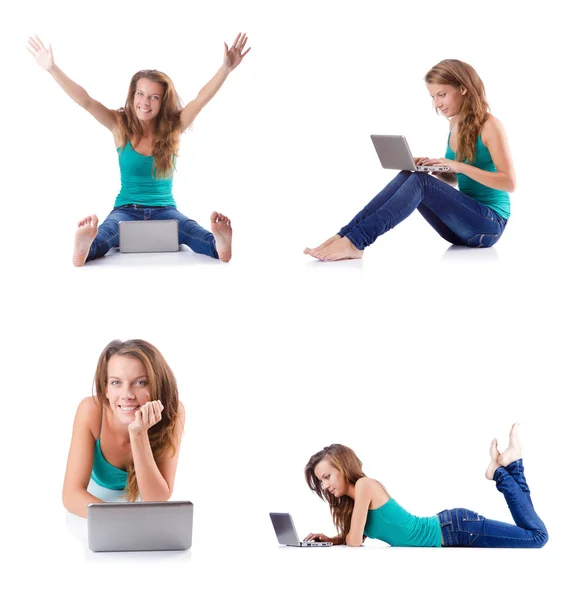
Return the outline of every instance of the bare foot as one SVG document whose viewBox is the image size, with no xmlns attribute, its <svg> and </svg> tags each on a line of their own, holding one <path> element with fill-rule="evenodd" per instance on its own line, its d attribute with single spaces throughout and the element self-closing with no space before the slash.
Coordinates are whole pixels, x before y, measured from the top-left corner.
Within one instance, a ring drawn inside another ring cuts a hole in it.
<svg viewBox="0 0 564 600">
<path fill-rule="evenodd" d="M 321 250 L 317 251 L 311 251 L 311 255 L 320 260 L 327 261 L 335 261 L 347 259 L 357 259 L 362 258 L 364 251 L 358 249 L 352 244 L 348 238 L 344 237 L 335 241 Z"/>
<path fill-rule="evenodd" d="M 507 449 L 500 455 L 499 460 L 500 465 L 506 466 L 519 459 L 522 457 L 522 450 L 518 432 L 518 424 L 514 423 L 511 428 L 509 436 L 509 444 Z"/>
<path fill-rule="evenodd" d="M 500 454 L 498 448 L 498 444 L 497 439 L 493 439 L 491 443 L 490 448 L 490 455 L 491 461 L 486 471 L 485 475 L 487 479 L 492 480 L 494 474 L 496 470 L 500 465 L 499 460 Z"/>
<path fill-rule="evenodd" d="M 91 215 L 79 221 L 75 237 L 72 262 L 74 266 L 79 267 L 84 265 L 90 249 L 92 242 L 96 236 L 98 229 L 98 219 L 96 215 Z"/>
<path fill-rule="evenodd" d="M 223 262 L 229 262 L 232 256 L 232 230 L 229 218 L 219 213 L 214 211 L 211 216 L 211 231 L 214 236 L 216 243 L 216 249 L 218 253 L 219 260 Z"/>
<path fill-rule="evenodd" d="M 320 245 L 312 249 L 311 250 L 308 246 L 303 250 L 304 254 L 308 254 L 313 256 L 315 256 L 311 253 L 319 251 L 327 246 L 340 239 L 341 239 L 341 236 L 337 234 L 331 237 Z"/>
</svg>

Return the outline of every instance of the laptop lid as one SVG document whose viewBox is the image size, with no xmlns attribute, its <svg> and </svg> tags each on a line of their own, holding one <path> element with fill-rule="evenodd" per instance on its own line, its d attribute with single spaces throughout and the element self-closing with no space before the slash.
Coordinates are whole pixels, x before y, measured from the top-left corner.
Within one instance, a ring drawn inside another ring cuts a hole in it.
<svg viewBox="0 0 564 600">
<path fill-rule="evenodd" d="M 282 545 L 300 546 L 300 541 L 297 534 L 291 515 L 287 513 L 269 513 L 278 541 Z"/>
<path fill-rule="evenodd" d="M 192 545 L 193 504 L 188 501 L 169 501 L 167 502 L 143 502 L 127 503 L 121 502 L 93 503 L 88 505 L 87 512 L 88 542 L 91 551 L 145 551 L 168 550 L 186 550 Z"/>
<path fill-rule="evenodd" d="M 417 170 L 413 157 L 404 136 L 398 135 L 371 135 L 371 139 L 375 148 L 383 168 L 412 171 Z"/>
<path fill-rule="evenodd" d="M 170 220 L 157 220 L 119 221 L 119 250 L 123 253 L 156 252 L 170 252 L 179 250 L 178 235 L 178 221 L 174 219 Z"/>
</svg>

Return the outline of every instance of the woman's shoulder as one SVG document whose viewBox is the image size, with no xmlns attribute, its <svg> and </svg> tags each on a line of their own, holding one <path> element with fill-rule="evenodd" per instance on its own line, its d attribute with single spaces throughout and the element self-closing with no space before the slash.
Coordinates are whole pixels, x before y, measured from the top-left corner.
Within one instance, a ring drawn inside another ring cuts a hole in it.
<svg viewBox="0 0 564 600">
<path fill-rule="evenodd" d="M 102 407 L 98 399 L 92 395 L 83 399 L 78 406 L 76 414 L 75 422 L 91 430 L 92 434 L 96 439 L 99 437 L 102 414 Z"/>
<path fill-rule="evenodd" d="M 493 136 L 504 133 L 504 128 L 502 122 L 497 118 L 491 114 L 488 114 L 483 126 L 481 132 L 482 141 L 489 139 Z"/>
</svg>

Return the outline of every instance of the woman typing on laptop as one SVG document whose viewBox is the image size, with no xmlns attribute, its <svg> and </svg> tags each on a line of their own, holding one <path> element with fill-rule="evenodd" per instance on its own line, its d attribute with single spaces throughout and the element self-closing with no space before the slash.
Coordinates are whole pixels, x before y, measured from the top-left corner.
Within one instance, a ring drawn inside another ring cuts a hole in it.
<svg viewBox="0 0 564 600">
<path fill-rule="evenodd" d="M 185 416 L 184 406 L 179 402 L 175 377 L 162 355 L 154 346 L 142 340 L 115 341 L 106 347 L 99 358 L 95 376 L 95 396 L 85 398 L 79 405 L 75 418 L 63 489 L 63 502 L 68 511 L 86 518 L 88 504 L 120 500 L 167 501 L 172 495 Z"/>
<path fill-rule="evenodd" d="M 331 445 L 311 457 L 305 469 L 305 477 L 310 488 L 329 504 L 334 523 L 338 531 L 337 536 L 331 537 L 321 534 L 309 534 L 304 540 L 317 540 L 360 547 L 366 537 L 378 539 L 394 546 L 521 548 L 541 548 L 548 540 L 548 534 L 545 526 L 534 510 L 524 472 L 517 426 L 513 425 L 510 432 L 509 446 L 502 454 L 498 451 L 497 440 L 493 440 L 490 449 L 491 460 L 486 472 L 486 478 L 495 481 L 497 489 L 503 494 L 515 523 L 510 524 L 488 519 L 468 509 L 458 508 L 442 511 L 435 516 L 419 517 L 412 515 L 396 502 L 381 483 L 366 476 L 362 470 L 362 463 L 351 449 L 338 444 Z"/>
<path fill-rule="evenodd" d="M 225 45 L 223 64 L 215 75 L 200 91 L 196 98 L 183 108 L 171 80 L 164 73 L 154 70 L 138 71 L 131 80 L 125 106 L 117 111 L 109 109 L 90 97 L 85 90 L 65 75 L 54 62 L 51 47 L 47 48 L 37 36 L 29 39 L 28 49 L 40 67 L 46 70 L 72 99 L 91 114 L 97 121 L 112 132 L 118 152 L 122 186 L 113 210 L 99 228 L 96 215 L 87 216 L 78 223 L 73 254 L 73 265 L 82 267 L 85 262 L 104 256 L 110 248 L 119 246 L 118 221 L 145 220 L 178 220 L 179 243 L 188 245 L 194 252 L 205 254 L 225 262 L 230 261 L 232 232 L 230 220 L 219 212 L 212 212 L 210 233 L 191 219 L 178 212 L 172 194 L 172 180 L 181 134 L 189 128 L 196 117 L 222 86 L 230 72 L 236 68 L 251 48 L 243 52 L 247 39 L 246 34 L 239 34 L 230 49 Z"/>
<path fill-rule="evenodd" d="M 515 176 L 513 164 L 502 124 L 490 113 L 482 81 L 471 66 L 461 61 L 448 59 L 439 63 L 426 74 L 425 81 L 436 110 L 449 120 L 450 129 L 445 158 L 415 158 L 416 165 L 448 167 L 449 171 L 442 173 L 435 172 L 436 178 L 422 172 L 402 171 L 340 231 L 315 249 L 306 248 L 304 252 L 318 259 L 331 261 L 351 258 L 361 258 L 365 249 L 381 235 L 394 227 L 417 209 L 438 234 L 452 244 L 471 247 L 489 247 L 496 243 L 503 232 L 510 213 L 509 193 L 515 190 Z M 451 186 L 458 182 L 458 190 Z"/>
</svg>

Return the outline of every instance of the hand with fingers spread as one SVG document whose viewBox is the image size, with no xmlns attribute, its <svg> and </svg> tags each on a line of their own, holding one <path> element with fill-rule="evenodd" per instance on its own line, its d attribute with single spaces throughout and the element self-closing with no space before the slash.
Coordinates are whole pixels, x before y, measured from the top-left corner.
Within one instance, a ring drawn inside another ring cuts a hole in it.
<svg viewBox="0 0 564 600">
<path fill-rule="evenodd" d="M 241 62 L 244 56 L 251 50 L 250 46 L 246 51 L 242 52 L 248 39 L 246 33 L 239 33 L 230 49 L 224 41 L 225 48 L 224 53 L 224 65 L 227 69 L 230 72 L 236 68 Z"/>
<path fill-rule="evenodd" d="M 29 37 L 27 50 L 35 59 L 37 64 L 46 71 L 49 71 L 55 65 L 51 45 L 47 49 L 36 34 L 34 37 Z"/>
<path fill-rule="evenodd" d="M 161 400 L 147 402 L 136 411 L 134 420 L 129 424 L 128 428 L 130 434 L 138 434 L 147 432 L 148 430 L 162 419 L 162 412 L 164 408 Z"/>
</svg>

